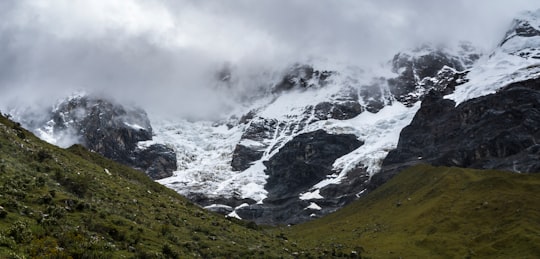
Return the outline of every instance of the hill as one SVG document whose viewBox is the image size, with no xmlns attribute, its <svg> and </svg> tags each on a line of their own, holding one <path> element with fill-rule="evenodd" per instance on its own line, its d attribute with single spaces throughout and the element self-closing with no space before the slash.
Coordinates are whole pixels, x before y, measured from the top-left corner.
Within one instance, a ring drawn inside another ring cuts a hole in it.
<svg viewBox="0 0 540 259">
<path fill-rule="evenodd" d="M 0 258 L 195 258 L 285 258 L 348 257 L 387 258 L 412 257 L 510 257 L 531 258 L 540 253 L 540 248 L 534 244 L 540 243 L 540 175 L 418 165 L 405 170 L 377 189 L 337 212 L 310 222 L 290 227 L 266 228 L 212 213 L 193 204 L 173 191 L 153 181 L 141 172 L 104 158 L 77 145 L 65 150 L 43 142 L 17 124 L 0 116 Z"/>
<path fill-rule="evenodd" d="M 66 150 L 43 142 L 14 122 L 0 115 L 0 258 L 123 258 L 260 257 L 289 257 L 297 249 L 286 243 L 284 239 L 270 236 L 253 224 L 249 224 L 215 214 L 194 205 L 173 191 L 153 181 L 141 172 L 108 160 L 77 145 Z"/>
<path fill-rule="evenodd" d="M 520 174 L 498 171 L 480 170 L 417 165 L 401 172 L 384 185 L 341 210 L 317 220 L 282 230 L 289 238 L 298 240 L 298 246 L 319 247 L 314 251 L 330 255 L 352 255 L 356 254 L 372 258 L 537 258 L 540 253 L 540 174 Z"/>
</svg>

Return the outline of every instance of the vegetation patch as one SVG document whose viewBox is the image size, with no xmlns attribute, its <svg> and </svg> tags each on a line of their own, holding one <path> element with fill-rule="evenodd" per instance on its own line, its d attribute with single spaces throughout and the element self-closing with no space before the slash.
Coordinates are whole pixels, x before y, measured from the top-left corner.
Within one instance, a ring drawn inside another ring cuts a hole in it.
<svg viewBox="0 0 540 259">
<path fill-rule="evenodd" d="M 479 170 L 418 165 L 401 172 L 390 181 L 352 204 L 335 213 L 308 223 L 281 229 L 291 240 L 295 240 L 302 247 L 313 247 L 318 254 L 348 254 L 353 253 L 360 254 L 364 257 L 385 258 L 535 258 L 540 252 L 540 220 L 540 174 L 520 174 L 488 170 Z"/>
</svg>

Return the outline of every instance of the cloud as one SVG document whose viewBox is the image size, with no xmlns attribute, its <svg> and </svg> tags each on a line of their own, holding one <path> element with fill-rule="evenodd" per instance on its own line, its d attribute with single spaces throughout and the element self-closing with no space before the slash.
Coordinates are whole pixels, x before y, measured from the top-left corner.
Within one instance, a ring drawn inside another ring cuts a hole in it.
<svg viewBox="0 0 540 259">
<path fill-rule="evenodd" d="M 1 109 L 15 105 L 33 105 L 50 103 L 77 90 L 104 93 L 118 99 L 139 103 L 147 109 L 180 116 L 199 114 L 205 116 L 223 111 L 223 107 L 232 106 L 235 100 L 225 93 L 231 89 L 216 88 L 212 75 L 227 62 L 233 64 L 243 91 L 261 85 L 250 76 L 272 68 L 281 68 L 291 63 L 315 57 L 343 61 L 357 65 L 370 65 L 387 60 L 400 49 L 413 47 L 424 42 L 451 42 L 466 39 L 486 49 L 492 48 L 502 36 L 511 19 L 518 11 L 536 8 L 536 1 L 523 0 L 507 1 L 436 1 L 428 0 L 406 1 L 387 0 L 359 1 L 268 0 L 264 1 L 237 0 L 233 1 L 161 0 L 5 0 L 0 2 L 0 73 Z"/>
</svg>

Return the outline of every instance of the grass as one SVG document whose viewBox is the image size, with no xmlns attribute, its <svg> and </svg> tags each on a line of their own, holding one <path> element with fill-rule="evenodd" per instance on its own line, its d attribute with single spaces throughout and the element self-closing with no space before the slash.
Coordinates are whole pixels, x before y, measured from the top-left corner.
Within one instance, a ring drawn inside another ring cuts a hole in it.
<svg viewBox="0 0 540 259">
<path fill-rule="evenodd" d="M 173 191 L 156 183 L 142 173 L 104 158 L 97 154 L 89 152 L 80 146 L 74 146 L 66 150 L 47 144 L 4 117 L 0 117 L 0 207 L 0 258 L 195 258 L 292 257 L 292 253 L 299 250 L 284 240 L 257 229 L 249 228 L 247 223 L 212 213 L 194 205 Z"/>
<path fill-rule="evenodd" d="M 316 247 L 319 253 L 347 255 L 356 252 L 367 258 L 537 258 L 540 252 L 540 174 L 519 174 L 496 171 L 440 167 L 420 165 L 405 170 L 381 187 L 338 212 L 317 220 L 286 229 L 285 233 L 292 239 L 297 239 L 300 246 Z"/>
</svg>

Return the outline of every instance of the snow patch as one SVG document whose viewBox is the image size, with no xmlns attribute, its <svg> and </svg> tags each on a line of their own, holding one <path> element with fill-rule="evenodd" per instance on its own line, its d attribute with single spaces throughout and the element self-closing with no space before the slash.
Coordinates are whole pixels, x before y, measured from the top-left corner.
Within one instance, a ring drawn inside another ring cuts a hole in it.
<svg viewBox="0 0 540 259">
<path fill-rule="evenodd" d="M 320 189 L 317 189 L 311 192 L 306 192 L 301 194 L 299 198 L 302 200 L 310 200 L 321 199 L 325 198 L 321 195 L 320 194 Z"/>
<path fill-rule="evenodd" d="M 519 56 L 513 55 L 497 49 L 490 57 L 481 61 L 471 70 L 467 76 L 468 82 L 458 86 L 452 94 L 445 96 L 445 98 L 453 100 L 458 104 L 470 99 L 494 93 L 499 89 L 509 84 L 533 78 L 540 78 L 540 60 L 532 58 L 523 58 Z M 540 48 L 540 37 L 535 44 Z M 522 39 L 520 38 L 513 38 L 516 40 Z"/>
<path fill-rule="evenodd" d="M 245 125 L 229 128 L 225 125 L 207 121 L 193 121 L 182 120 L 176 121 L 156 120 L 152 122 L 155 135 L 152 141 L 146 141 L 138 144 L 143 147 L 158 143 L 165 144 L 173 148 L 177 155 L 178 170 L 173 172 L 173 176 L 159 180 L 158 182 L 188 197 L 192 194 L 202 194 L 208 197 L 222 197 L 229 198 L 233 197 L 252 199 L 261 203 L 266 197 L 267 191 L 263 189 L 267 178 L 264 172 L 265 167 L 262 162 L 256 163 L 246 170 L 241 172 L 233 171 L 230 164 L 235 146 L 239 142 Z"/>
<path fill-rule="evenodd" d="M 304 209 L 305 210 L 311 209 L 312 210 L 322 210 L 322 208 L 317 204 L 313 202 L 311 202 L 309 206 Z"/>
<path fill-rule="evenodd" d="M 124 124 L 125 125 L 133 129 L 138 130 L 145 130 L 145 128 L 137 124 L 132 124 L 127 122 L 123 122 Z"/>
</svg>

